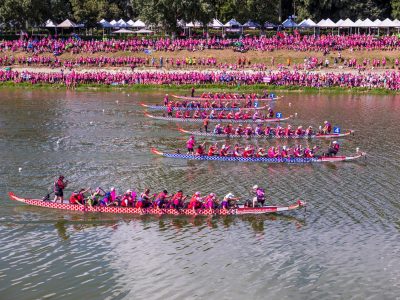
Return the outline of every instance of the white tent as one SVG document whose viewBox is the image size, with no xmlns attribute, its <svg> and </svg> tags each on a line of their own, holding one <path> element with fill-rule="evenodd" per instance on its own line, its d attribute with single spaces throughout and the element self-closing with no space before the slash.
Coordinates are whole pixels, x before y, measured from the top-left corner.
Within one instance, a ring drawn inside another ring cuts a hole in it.
<svg viewBox="0 0 400 300">
<path fill-rule="evenodd" d="M 379 27 L 379 25 L 383 22 L 381 20 L 377 19 L 373 22 L 375 26 L 375 27 Z"/>
<path fill-rule="evenodd" d="M 355 27 L 359 27 L 362 26 L 363 22 L 361 19 L 359 19 L 355 22 L 354 23 Z"/>
<path fill-rule="evenodd" d="M 117 23 L 118 26 L 122 28 L 124 28 L 128 27 L 128 24 L 122 19 L 120 19 Z"/>
<path fill-rule="evenodd" d="M 319 27 L 324 27 L 326 21 L 327 20 L 323 19 L 321 20 L 317 23 L 318 28 Z"/>
<path fill-rule="evenodd" d="M 129 26 L 127 27 L 135 27 L 133 26 L 134 22 L 132 19 L 129 20 L 125 23 Z"/>
<path fill-rule="evenodd" d="M 327 19 L 326 19 L 323 27 L 331 28 L 335 28 L 337 27 L 335 23 L 329 18 Z"/>
<path fill-rule="evenodd" d="M 141 29 L 137 31 L 135 31 L 135 33 L 142 34 L 148 34 L 153 33 L 153 31 L 145 29 Z"/>
<path fill-rule="evenodd" d="M 348 18 L 341 23 L 341 27 L 346 28 L 357 27 L 353 21 Z"/>
<path fill-rule="evenodd" d="M 383 28 L 387 28 L 396 27 L 396 24 L 391 20 L 387 18 L 386 19 L 382 21 L 379 25 L 379 27 Z"/>
<path fill-rule="evenodd" d="M 111 28 L 112 26 L 109 22 L 104 19 L 103 19 L 97 23 L 101 24 L 99 25 L 102 26 L 104 28 Z"/>
<path fill-rule="evenodd" d="M 66 20 L 59 24 L 57 27 L 62 28 L 74 28 L 78 26 L 73 22 L 68 19 L 66 19 Z"/>
<path fill-rule="evenodd" d="M 111 27 L 118 27 L 117 22 L 116 20 L 113 20 L 109 22 L 110 24 L 111 25 L 113 26 Z"/>
<path fill-rule="evenodd" d="M 139 19 L 138 20 L 134 22 L 133 27 L 138 28 L 145 28 L 146 26 L 146 24 L 142 21 Z"/>
<path fill-rule="evenodd" d="M 317 27 L 316 23 L 310 19 L 306 19 L 304 20 L 298 24 L 298 27 L 303 28 L 313 28 Z"/>
<path fill-rule="evenodd" d="M 202 23 L 197 21 L 193 22 L 195 23 L 191 22 L 186 24 L 186 27 L 189 28 L 198 28 L 202 27 Z"/>
<path fill-rule="evenodd" d="M 364 28 L 368 28 L 375 27 L 375 24 L 368 18 L 363 21 L 362 22 L 359 26 L 360 27 Z"/>
<path fill-rule="evenodd" d="M 45 22 L 44 27 L 49 28 L 56 28 L 57 26 L 58 25 L 51 20 L 49 19 Z"/>
<path fill-rule="evenodd" d="M 224 23 L 224 27 L 230 27 L 228 28 L 237 27 L 235 28 L 240 27 L 243 25 L 241 24 L 237 21 L 234 19 L 232 19 L 229 21 L 225 24 Z"/>
<path fill-rule="evenodd" d="M 342 23 L 345 21 L 341 19 L 340 20 L 336 22 L 336 27 L 342 27 Z"/>
<path fill-rule="evenodd" d="M 122 28 L 118 30 L 113 32 L 114 33 L 122 34 L 123 33 L 128 33 L 126 34 L 131 33 L 135 33 L 134 31 L 123 28 Z"/>
<path fill-rule="evenodd" d="M 207 26 L 213 28 L 223 28 L 223 26 L 224 26 L 222 22 L 221 22 L 217 19 L 214 18 Z"/>
<path fill-rule="evenodd" d="M 400 26 L 400 21 L 398 19 L 394 19 L 396 20 L 393 20 L 393 23 L 396 28 L 399 28 Z"/>
</svg>

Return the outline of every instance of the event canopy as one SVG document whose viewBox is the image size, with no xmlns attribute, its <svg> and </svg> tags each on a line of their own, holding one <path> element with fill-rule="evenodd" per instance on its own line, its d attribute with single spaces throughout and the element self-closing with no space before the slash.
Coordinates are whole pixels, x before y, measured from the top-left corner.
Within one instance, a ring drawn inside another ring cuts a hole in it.
<svg viewBox="0 0 400 300">
<path fill-rule="evenodd" d="M 124 28 L 128 27 L 128 24 L 122 19 L 120 19 L 117 23 L 116 25 L 119 27 Z"/>
<path fill-rule="evenodd" d="M 134 21 L 131 19 L 126 22 L 126 23 L 128 27 L 133 27 Z"/>
<path fill-rule="evenodd" d="M 243 24 L 243 27 L 248 28 L 257 29 L 255 28 L 260 28 L 261 26 L 260 24 L 254 21 L 250 20 L 247 21 L 247 22 Z"/>
<path fill-rule="evenodd" d="M 104 28 L 111 28 L 112 26 L 109 22 L 104 19 L 103 19 L 97 23 L 101 24 L 99 25 L 102 26 Z"/>
<path fill-rule="evenodd" d="M 220 28 L 224 27 L 223 23 L 219 21 L 220 20 L 214 18 L 207 26 L 213 28 Z"/>
<path fill-rule="evenodd" d="M 146 24 L 142 21 L 139 19 L 138 20 L 134 22 L 132 27 L 139 28 L 145 28 L 146 26 Z"/>
<path fill-rule="evenodd" d="M 333 28 L 337 27 L 335 23 L 329 18 L 327 19 L 326 19 L 323 26 L 321 26 L 319 27 Z"/>
<path fill-rule="evenodd" d="M 342 22 L 340 26 L 340 27 L 345 28 L 357 27 L 353 21 L 348 18 Z"/>
<path fill-rule="evenodd" d="M 56 27 L 61 28 L 74 28 L 78 27 L 77 24 L 76 24 L 68 19 L 67 19 L 61 23 Z"/>
<path fill-rule="evenodd" d="M 375 24 L 368 18 L 363 21 L 362 22 L 359 26 L 359 27 L 368 28 L 375 27 Z"/>
<path fill-rule="evenodd" d="M 310 19 L 306 19 L 304 20 L 298 24 L 298 27 L 303 28 L 313 28 L 317 27 L 316 23 Z"/>
<path fill-rule="evenodd" d="M 224 27 L 228 27 L 233 28 L 242 27 L 242 26 L 239 22 L 234 19 L 232 19 L 229 21 L 225 24 L 224 23 Z"/>
<path fill-rule="evenodd" d="M 381 20 L 377 19 L 373 22 L 375 26 L 375 27 L 379 27 L 382 22 Z"/>
<path fill-rule="evenodd" d="M 112 32 L 115 33 L 121 34 L 125 33 L 129 34 L 127 33 L 133 33 L 131 34 L 135 33 L 134 31 L 123 28 L 119 29 L 119 30 Z"/>
<path fill-rule="evenodd" d="M 288 28 L 293 28 L 299 26 L 290 18 L 289 18 L 285 20 L 282 24 L 283 27 Z"/>
<path fill-rule="evenodd" d="M 191 22 L 186 24 L 186 27 L 189 28 L 198 28 L 202 27 L 202 23 L 198 21 L 193 22 L 195 23 Z"/>
<path fill-rule="evenodd" d="M 336 27 L 342 27 L 342 23 L 345 21 L 341 19 L 336 22 Z"/>
<path fill-rule="evenodd" d="M 117 25 L 117 21 L 115 20 L 113 20 L 109 22 L 112 27 L 119 27 Z"/>
<path fill-rule="evenodd" d="M 44 27 L 49 28 L 56 28 L 57 26 L 58 25 L 51 20 L 49 18 L 44 24 L 43 28 Z"/>
<path fill-rule="evenodd" d="M 272 29 L 278 27 L 276 24 L 266 21 L 263 25 L 265 29 Z"/>
<path fill-rule="evenodd" d="M 153 31 L 146 29 L 141 29 L 137 31 L 135 31 L 135 33 L 140 34 L 148 34 L 153 33 Z"/>
</svg>

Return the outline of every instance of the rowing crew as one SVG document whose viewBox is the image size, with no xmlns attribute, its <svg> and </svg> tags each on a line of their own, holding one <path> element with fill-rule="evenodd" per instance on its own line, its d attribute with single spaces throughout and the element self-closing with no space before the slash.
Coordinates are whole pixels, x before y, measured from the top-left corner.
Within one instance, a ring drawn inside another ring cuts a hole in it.
<svg viewBox="0 0 400 300">
<path fill-rule="evenodd" d="M 117 195 L 116 190 L 113 186 L 110 190 L 106 192 L 102 188 L 98 187 L 93 193 L 90 189 L 81 189 L 72 193 L 69 200 L 69 204 L 94 207 L 94 206 L 107 207 L 111 206 L 128 207 L 133 207 L 141 209 L 150 208 L 166 209 L 171 208 L 179 210 L 182 209 L 192 209 L 195 213 L 197 209 L 221 209 L 226 210 L 232 208 L 236 208 L 240 198 L 235 196 L 231 193 L 226 194 L 220 201 L 214 192 L 202 197 L 201 192 L 195 192 L 192 196 L 186 195 L 180 190 L 173 194 L 168 194 L 168 190 L 164 190 L 158 193 L 151 194 L 150 189 L 146 189 L 139 195 L 134 191 L 129 189 L 123 195 Z M 247 207 L 251 207 L 264 206 L 265 200 L 265 190 L 255 185 L 251 191 L 253 197 L 252 201 L 247 201 L 243 204 Z"/>
<path fill-rule="evenodd" d="M 285 128 L 279 125 L 272 127 L 268 125 L 263 128 L 263 124 L 259 124 L 254 128 L 250 125 L 244 126 L 240 123 L 236 128 L 231 124 L 224 126 L 217 124 L 213 131 L 214 134 L 237 135 L 250 137 L 251 136 L 270 136 L 281 137 L 304 136 L 312 136 L 316 134 L 321 135 L 325 135 L 331 133 L 331 127 L 323 126 L 325 127 L 320 126 L 318 131 L 314 131 L 312 126 L 308 126 L 305 130 L 302 125 L 294 129 L 289 123 Z"/>
<path fill-rule="evenodd" d="M 176 108 L 185 109 L 203 109 L 205 108 L 210 109 L 214 108 L 215 109 L 226 109 L 249 108 L 254 108 L 258 107 L 258 102 L 254 102 L 250 99 L 243 105 L 242 105 L 236 101 L 224 102 L 220 100 L 216 101 L 208 101 L 210 100 L 202 101 L 187 101 L 185 100 L 181 102 L 179 101 L 168 101 L 166 102 L 164 97 L 164 105 L 167 109 L 167 111 L 172 110 Z"/>
<path fill-rule="evenodd" d="M 264 93 L 260 95 L 255 93 L 248 94 L 244 94 L 226 93 L 202 93 L 201 97 L 202 99 L 227 100 L 235 100 L 233 99 L 242 100 L 247 100 L 252 99 L 250 100 L 265 99 L 275 99 L 277 96 L 273 93 L 269 93 L 265 90 Z"/>
<path fill-rule="evenodd" d="M 175 112 L 175 118 L 199 119 L 219 119 L 242 120 L 253 120 L 273 118 L 274 116 L 274 112 L 272 108 L 268 107 L 268 111 L 265 115 L 256 110 L 252 115 L 249 111 L 244 111 L 244 112 L 240 110 L 236 112 L 231 111 L 227 113 L 223 111 L 216 112 L 215 110 L 211 110 L 211 112 L 196 110 L 192 115 L 191 111 L 187 111 L 183 112 L 179 110 Z M 172 117 L 172 110 L 168 110 L 168 116 Z"/>
<path fill-rule="evenodd" d="M 211 144 L 206 150 L 205 142 L 197 146 L 195 151 L 195 141 L 193 135 L 186 143 L 188 155 L 201 156 L 237 157 L 250 158 L 275 158 L 279 159 L 302 158 L 312 158 L 317 157 L 316 153 L 318 149 L 317 145 L 313 147 L 303 147 L 300 145 L 295 145 L 294 147 L 280 146 L 276 147 L 272 146 L 267 149 L 260 147 L 256 147 L 252 145 L 248 145 L 244 147 L 236 143 L 232 148 L 231 145 L 224 144 L 219 148 L 217 143 Z M 340 147 L 337 141 L 333 141 L 330 145 L 327 152 L 322 155 L 324 156 L 336 156 Z"/>
</svg>

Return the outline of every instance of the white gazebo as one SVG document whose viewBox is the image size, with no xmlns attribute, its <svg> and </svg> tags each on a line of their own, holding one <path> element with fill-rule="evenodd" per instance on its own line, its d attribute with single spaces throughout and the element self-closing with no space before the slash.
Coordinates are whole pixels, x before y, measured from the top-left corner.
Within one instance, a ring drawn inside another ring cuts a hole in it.
<svg viewBox="0 0 400 300">
<path fill-rule="evenodd" d="M 145 28 L 146 26 L 146 24 L 142 21 L 139 19 L 138 20 L 134 22 L 132 27 L 137 28 Z"/>
<path fill-rule="evenodd" d="M 207 26 L 214 29 L 219 29 L 224 27 L 223 23 L 219 21 L 220 20 L 214 18 L 212 21 L 213 22 L 208 23 Z"/>
</svg>

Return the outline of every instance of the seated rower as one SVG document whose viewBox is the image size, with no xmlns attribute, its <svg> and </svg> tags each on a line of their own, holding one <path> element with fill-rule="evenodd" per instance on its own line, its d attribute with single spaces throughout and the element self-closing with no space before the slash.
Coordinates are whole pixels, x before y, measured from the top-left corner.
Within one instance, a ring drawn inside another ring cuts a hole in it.
<svg viewBox="0 0 400 300">
<path fill-rule="evenodd" d="M 159 209 L 163 208 L 166 203 L 167 203 L 167 199 L 171 198 L 172 196 L 173 195 L 168 196 L 168 194 L 167 190 L 163 190 L 163 191 L 159 193 L 155 199 L 154 203 L 155 207 L 157 207 Z"/>
<path fill-rule="evenodd" d="M 312 136 L 314 134 L 312 126 L 310 126 L 306 129 L 305 134 L 308 136 Z"/>
<path fill-rule="evenodd" d="M 297 145 L 299 146 L 295 146 L 293 150 L 293 155 L 295 158 L 299 158 L 303 156 L 302 155 L 303 152 L 301 148 L 301 145 Z"/>
<path fill-rule="evenodd" d="M 178 110 L 177 110 L 175 114 L 175 118 L 182 118 L 183 116 L 183 115 L 182 111 Z"/>
<path fill-rule="evenodd" d="M 253 128 L 249 125 L 248 125 L 245 130 L 245 134 L 248 138 L 249 137 L 253 135 Z"/>
<path fill-rule="evenodd" d="M 171 201 L 171 207 L 177 209 L 183 208 L 184 202 L 186 200 L 187 196 L 184 196 L 182 190 L 180 190 L 172 196 Z"/>
<path fill-rule="evenodd" d="M 234 149 L 233 156 L 236 157 L 242 157 L 241 149 L 243 149 L 237 144 L 235 144 Z"/>
<path fill-rule="evenodd" d="M 241 111 L 239 111 L 234 114 L 234 119 L 236 120 L 240 120 L 242 118 L 242 114 Z"/>
<path fill-rule="evenodd" d="M 280 154 L 281 158 L 284 159 L 289 158 L 289 148 L 288 150 L 287 146 L 283 146 Z"/>
<path fill-rule="evenodd" d="M 229 156 L 230 153 L 229 152 L 230 146 L 228 145 L 223 144 L 220 150 L 219 155 L 219 156 L 224 157 Z"/>
<path fill-rule="evenodd" d="M 224 134 L 229 134 L 227 135 L 232 134 L 233 134 L 232 124 L 227 124 L 229 125 L 225 126 L 224 130 Z"/>
<path fill-rule="evenodd" d="M 273 118 L 274 116 L 274 112 L 271 107 L 268 107 L 267 119 L 268 118 Z"/>
<path fill-rule="evenodd" d="M 260 148 L 262 147 L 258 148 L 256 155 L 256 157 L 264 157 L 268 154 L 266 154 L 264 148 Z"/>
<path fill-rule="evenodd" d="M 303 136 L 304 134 L 304 132 L 302 126 L 298 126 L 298 127 L 295 131 L 295 135 L 299 136 Z"/>
<path fill-rule="evenodd" d="M 221 111 L 220 111 L 218 115 L 218 119 L 225 119 L 226 118 L 225 113 L 223 110 Z"/>
<path fill-rule="evenodd" d="M 139 197 L 137 202 L 136 203 L 136 208 L 146 208 L 151 206 L 152 200 L 155 196 L 156 195 L 150 196 L 150 189 L 145 189 L 145 191 L 139 195 L 141 196 Z"/>
<path fill-rule="evenodd" d="M 248 158 L 253 157 L 254 153 L 254 147 L 251 145 L 247 145 L 249 146 L 245 147 L 243 154 L 244 159 L 245 158 Z"/>
<path fill-rule="evenodd" d="M 217 124 L 214 129 L 213 133 L 216 134 L 222 134 L 222 130 L 223 132 L 221 124 Z"/>
<path fill-rule="evenodd" d="M 256 207 L 256 204 L 260 204 L 261 207 L 263 207 L 265 202 L 265 190 L 258 186 L 259 185 L 254 185 L 252 191 L 255 196 L 254 198 L 253 196 L 253 208 Z"/>
<path fill-rule="evenodd" d="M 200 112 L 199 110 L 196 110 L 193 115 L 194 116 L 192 117 L 197 119 L 201 117 Z"/>
<path fill-rule="evenodd" d="M 272 147 L 269 148 L 267 154 L 269 159 L 270 158 L 277 158 L 279 154 L 279 153 L 276 148 L 272 146 Z"/>
<path fill-rule="evenodd" d="M 267 136 L 272 136 L 274 135 L 274 131 L 270 129 L 272 128 L 268 125 L 268 127 L 267 125 L 264 131 L 264 134 Z"/>
<path fill-rule="evenodd" d="M 205 155 L 205 141 L 204 143 L 197 146 L 196 151 L 194 155 L 196 156 L 200 156 Z"/>
<path fill-rule="evenodd" d="M 85 189 L 83 188 L 78 191 L 73 192 L 70 197 L 69 202 L 71 204 L 77 204 L 82 206 L 85 204 L 84 201 L 85 197 L 84 194 L 88 192 L 91 189 Z"/>
<path fill-rule="evenodd" d="M 324 127 L 322 129 L 323 134 L 330 134 L 331 132 L 332 128 L 331 124 L 327 121 L 324 121 Z"/>
<path fill-rule="evenodd" d="M 95 192 L 90 195 L 87 199 L 86 203 L 91 207 L 96 206 L 100 203 L 100 197 L 103 197 L 105 194 L 104 190 L 102 188 L 98 187 L 95 191 Z"/>
<path fill-rule="evenodd" d="M 187 118 L 185 119 L 190 118 L 191 118 L 191 114 L 190 111 L 186 111 L 184 114 L 184 118 Z"/>
<path fill-rule="evenodd" d="M 204 201 L 205 207 L 205 209 L 209 209 L 211 210 L 215 208 L 216 207 L 215 203 L 216 205 L 216 195 L 214 193 L 210 193 L 209 195 L 205 197 Z"/>
<path fill-rule="evenodd" d="M 202 205 L 202 199 L 203 199 L 200 192 L 196 192 L 191 198 L 188 207 L 188 209 L 192 209 L 195 213 L 196 211 L 196 209 L 200 209 Z"/>
<path fill-rule="evenodd" d="M 304 157 L 307 158 L 311 158 L 315 157 L 315 153 L 317 149 L 317 147 L 315 146 L 311 149 L 308 147 L 307 146 L 304 150 Z"/>
<path fill-rule="evenodd" d="M 243 135 L 244 131 L 243 132 L 242 124 L 239 124 L 235 131 L 235 135 Z"/>
<path fill-rule="evenodd" d="M 234 194 L 230 193 L 229 193 L 223 198 L 222 202 L 221 207 L 223 210 L 228 210 L 226 209 L 232 208 L 237 206 L 236 201 L 240 199 L 241 198 L 235 198 Z"/>
<path fill-rule="evenodd" d="M 214 156 L 218 155 L 218 148 L 217 143 L 213 144 L 209 147 L 208 153 L 208 156 Z"/>
<path fill-rule="evenodd" d="M 245 112 L 242 117 L 243 120 L 247 120 L 250 119 L 250 116 L 248 112 Z"/>
<path fill-rule="evenodd" d="M 261 118 L 261 117 L 258 111 L 256 110 L 252 117 L 253 120 L 257 120 Z"/>
<path fill-rule="evenodd" d="M 339 150 L 340 146 L 337 142 L 338 141 L 333 141 L 329 148 L 328 149 L 328 156 L 336 156 Z"/>
<path fill-rule="evenodd" d="M 227 114 L 226 119 L 234 119 L 234 113 L 231 111 Z"/>
<path fill-rule="evenodd" d="M 213 119 L 216 118 L 216 114 L 214 110 L 212 110 L 209 115 L 208 117 L 209 119 Z"/>
<path fill-rule="evenodd" d="M 260 136 L 264 135 L 264 130 L 263 132 L 262 126 L 261 124 L 257 124 L 257 125 L 254 132 L 256 136 Z"/>
<path fill-rule="evenodd" d="M 292 129 L 290 124 L 288 125 L 287 126 L 284 131 L 284 135 L 287 137 L 290 137 L 293 133 Z"/>
<path fill-rule="evenodd" d="M 123 194 L 121 201 L 121 206 L 123 207 L 127 207 L 131 206 L 134 207 L 134 203 L 136 202 L 136 193 L 129 189 Z"/>
</svg>

